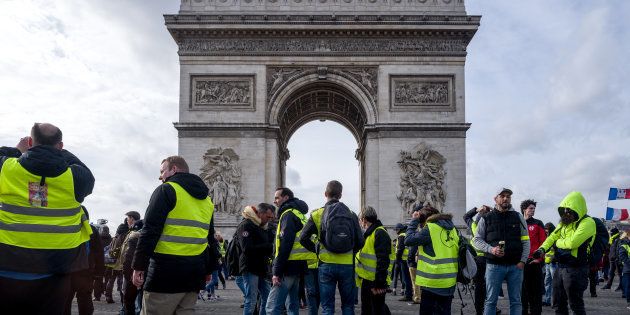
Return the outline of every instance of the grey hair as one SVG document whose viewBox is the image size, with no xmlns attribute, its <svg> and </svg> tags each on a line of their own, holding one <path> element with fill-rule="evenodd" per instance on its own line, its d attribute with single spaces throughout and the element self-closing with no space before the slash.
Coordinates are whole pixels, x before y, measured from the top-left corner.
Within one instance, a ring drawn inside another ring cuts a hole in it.
<svg viewBox="0 0 630 315">
<path fill-rule="evenodd" d="M 378 219 L 377 213 L 375 209 L 372 207 L 368 205 L 369 206 L 364 206 L 359 213 L 359 218 L 367 221 L 371 223 L 375 223 Z"/>
</svg>

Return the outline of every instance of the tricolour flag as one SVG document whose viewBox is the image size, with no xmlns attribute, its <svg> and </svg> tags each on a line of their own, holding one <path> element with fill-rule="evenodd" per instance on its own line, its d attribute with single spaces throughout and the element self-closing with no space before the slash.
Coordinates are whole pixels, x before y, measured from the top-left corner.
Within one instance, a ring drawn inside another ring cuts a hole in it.
<svg viewBox="0 0 630 315">
<path fill-rule="evenodd" d="M 606 220 L 617 221 L 627 220 L 629 217 L 628 210 L 626 209 L 619 209 L 607 207 L 606 218 Z"/>
<path fill-rule="evenodd" d="M 630 199 L 630 188 L 625 189 L 611 188 L 610 188 L 608 200 L 628 199 Z"/>
</svg>

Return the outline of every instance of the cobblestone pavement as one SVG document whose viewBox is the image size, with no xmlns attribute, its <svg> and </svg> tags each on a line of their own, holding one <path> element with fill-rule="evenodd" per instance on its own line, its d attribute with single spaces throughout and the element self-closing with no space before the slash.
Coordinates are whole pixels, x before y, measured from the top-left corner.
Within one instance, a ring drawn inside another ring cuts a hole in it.
<svg viewBox="0 0 630 315">
<path fill-rule="evenodd" d="M 241 314 L 242 310 L 240 306 L 242 302 L 242 295 L 235 285 L 233 281 L 228 281 L 226 290 L 217 290 L 217 294 L 221 297 L 218 301 L 212 301 L 198 300 L 197 307 L 197 314 Z M 630 310 L 626 309 L 626 300 L 621 298 L 621 293 L 608 290 L 600 290 L 601 284 L 598 288 L 598 297 L 592 298 L 588 292 L 588 288 L 585 292 L 585 300 L 586 310 L 588 314 L 596 314 L 600 315 L 613 314 L 630 314 Z M 399 296 L 387 295 L 387 303 L 393 315 L 419 314 L 419 305 L 409 305 L 405 302 L 398 302 Z M 104 298 L 100 301 L 94 301 L 95 314 L 118 314 L 121 307 L 121 303 L 109 304 L 105 303 Z M 474 307 L 469 294 L 464 294 L 464 300 L 465 306 L 463 314 L 474 314 Z M 509 304 L 507 296 L 503 299 L 500 299 L 498 305 L 504 315 L 509 313 Z M 460 314 L 461 302 L 456 293 L 453 302 L 452 314 Z M 543 314 L 554 314 L 553 310 L 549 307 L 543 307 Z M 360 309 L 358 305 L 355 309 L 356 314 L 360 314 Z M 76 301 L 73 310 L 73 314 L 77 314 Z M 115 300 L 120 302 L 120 298 L 116 295 Z M 306 314 L 305 309 L 299 314 Z M 503 290 L 507 293 L 505 286 Z"/>
</svg>

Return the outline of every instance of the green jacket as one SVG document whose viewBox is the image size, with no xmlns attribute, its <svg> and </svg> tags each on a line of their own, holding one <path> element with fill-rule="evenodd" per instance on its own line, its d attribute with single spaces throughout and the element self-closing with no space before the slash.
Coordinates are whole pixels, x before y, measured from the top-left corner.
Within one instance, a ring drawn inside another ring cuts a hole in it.
<svg viewBox="0 0 630 315">
<path fill-rule="evenodd" d="M 558 207 L 569 208 L 578 214 L 578 220 L 566 225 L 561 222 L 551 235 L 545 241 L 540 247 L 547 253 L 552 247 L 556 248 L 554 257 L 561 267 L 566 266 L 574 267 L 588 265 L 588 256 L 596 235 L 596 226 L 594 221 L 591 217 L 587 216 L 587 209 L 585 200 L 580 192 L 570 192 L 562 201 Z"/>
</svg>

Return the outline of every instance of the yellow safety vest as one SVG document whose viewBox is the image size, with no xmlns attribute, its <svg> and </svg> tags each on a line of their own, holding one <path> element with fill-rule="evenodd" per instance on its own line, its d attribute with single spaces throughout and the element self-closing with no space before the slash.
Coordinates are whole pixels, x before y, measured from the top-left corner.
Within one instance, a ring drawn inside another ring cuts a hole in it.
<svg viewBox="0 0 630 315">
<path fill-rule="evenodd" d="M 544 259 L 546 264 L 552 263 L 552 261 L 554 257 L 555 252 L 553 247 L 546 253 L 545 254 L 545 259 Z"/>
<path fill-rule="evenodd" d="M 373 281 L 375 280 L 376 273 L 377 259 L 374 246 L 375 239 L 375 235 L 378 230 L 382 230 L 387 233 L 386 228 L 379 226 L 366 238 L 364 246 L 356 255 L 355 271 L 357 276 L 357 286 L 361 286 L 361 279 Z M 395 258 L 395 251 L 392 249 L 389 256 L 389 264 L 387 277 L 386 281 L 388 286 L 391 284 L 391 276 L 393 265 Z"/>
<path fill-rule="evenodd" d="M 44 177 L 30 173 L 19 163 L 17 158 L 9 158 L 4 163 L 0 172 L 0 243 L 20 248 L 33 249 L 29 254 L 37 256 L 38 250 L 62 250 L 74 249 L 89 240 L 92 230 L 85 214 L 79 202 L 75 199 L 73 175 L 70 168 L 57 177 Z M 0 253 L 5 256 L 9 253 Z M 42 256 L 43 251 L 38 251 Z"/>
<path fill-rule="evenodd" d="M 311 253 L 314 255 L 308 260 L 307 259 L 308 269 L 318 269 L 319 263 L 319 261 L 317 256 L 315 253 Z M 316 247 L 319 246 L 319 243 L 317 235 L 313 234 L 312 236 L 311 234 L 311 239 L 316 246 Z"/>
<path fill-rule="evenodd" d="M 459 237 L 455 229 L 447 230 L 434 223 L 426 223 L 429 230 L 433 249 L 435 253 L 434 257 L 429 256 L 424 250 L 424 246 L 420 246 L 418 250 L 418 266 L 416 272 L 415 284 L 422 287 L 437 288 L 449 288 L 456 285 L 456 280 L 458 268 L 458 251 Z"/>
<path fill-rule="evenodd" d="M 201 200 L 193 197 L 177 183 L 171 182 L 166 182 L 174 188 L 176 195 L 176 205 L 168 214 L 159 240 L 155 249 L 156 253 L 178 256 L 195 256 L 200 254 L 205 250 L 208 245 L 207 239 L 209 231 L 209 225 L 213 216 L 214 206 L 209 196 Z"/>
<path fill-rule="evenodd" d="M 404 248 L 403 255 L 404 259 L 406 260 L 409 254 L 409 247 L 405 246 Z M 406 234 L 404 231 L 403 233 L 399 234 L 399 236 L 403 236 L 403 238 L 406 238 Z"/>
<path fill-rule="evenodd" d="M 221 257 L 225 257 L 226 253 L 226 242 L 225 240 L 221 242 L 219 242 L 219 250 Z"/>
<path fill-rule="evenodd" d="M 306 219 L 304 215 L 299 211 L 295 209 L 286 209 L 280 217 L 275 238 L 275 253 L 274 258 L 278 256 L 279 249 L 280 245 L 280 239 L 281 223 L 284 216 L 289 212 L 294 214 L 302 223 L 302 227 L 296 234 L 288 260 L 311 260 L 316 259 L 316 254 L 310 251 L 303 247 L 299 241 L 299 237 L 301 233 L 302 229 L 306 223 Z"/>
<path fill-rule="evenodd" d="M 318 259 L 324 263 L 339 264 L 349 265 L 353 265 L 353 255 L 352 250 L 346 253 L 339 254 L 328 251 L 320 242 L 318 253 Z M 321 208 L 314 211 L 311 215 L 311 217 L 317 228 L 318 232 L 318 236 L 321 240 L 321 222 L 324 210 L 324 208 Z"/>
<path fill-rule="evenodd" d="M 473 221 L 471 225 L 471 230 L 473 238 L 476 234 L 478 229 L 478 223 L 477 221 Z M 482 251 L 475 248 L 472 239 L 470 241 L 471 246 L 472 245 L 476 252 L 477 256 L 485 256 L 485 253 Z"/>
</svg>

